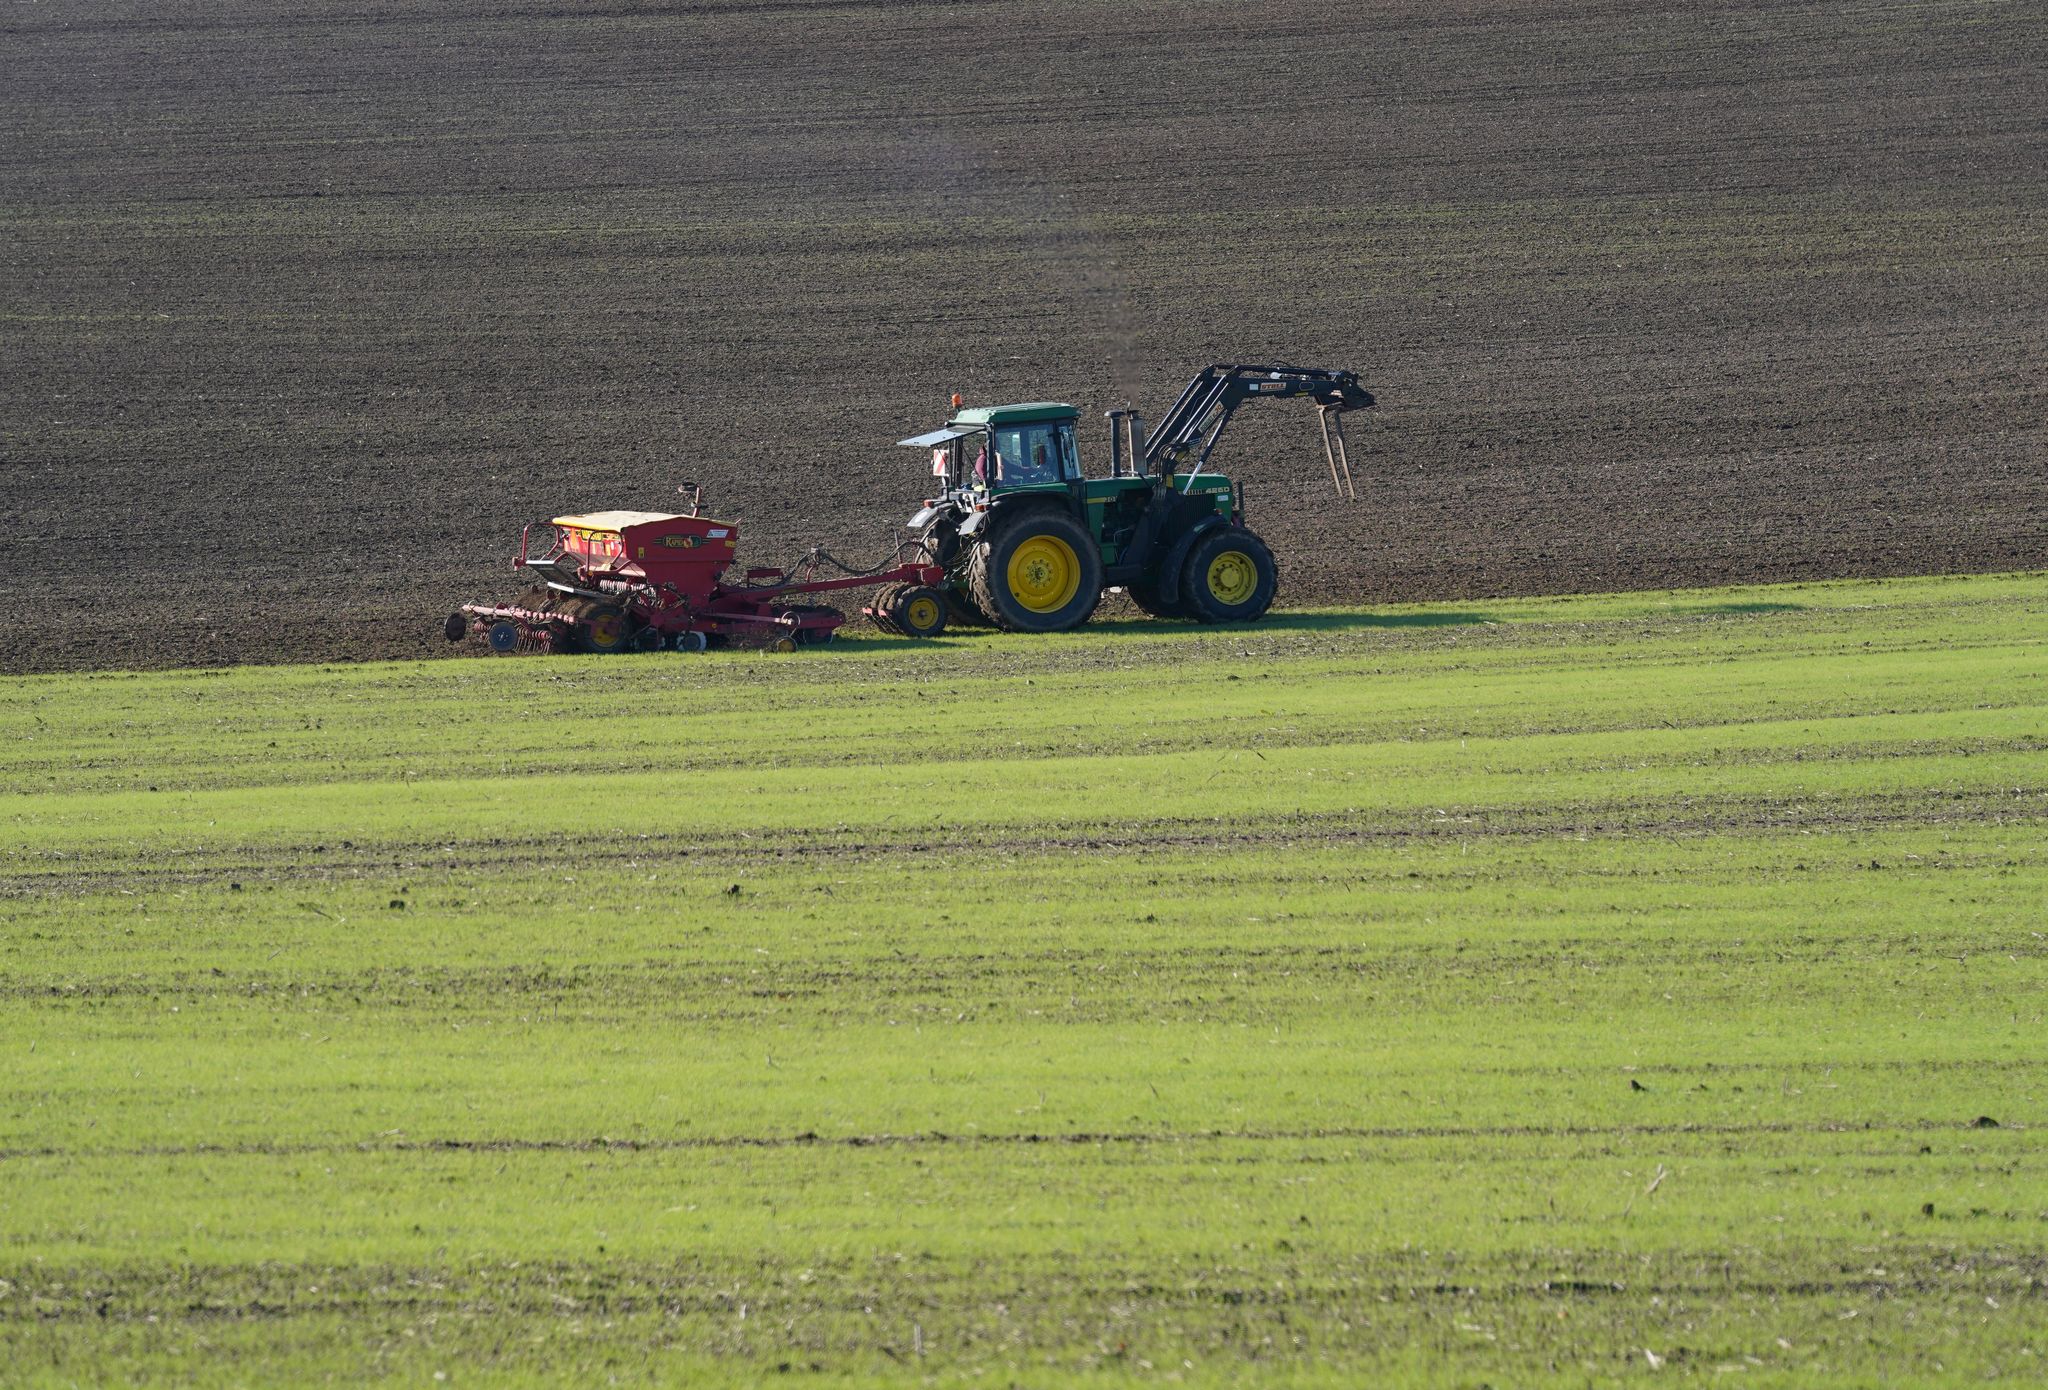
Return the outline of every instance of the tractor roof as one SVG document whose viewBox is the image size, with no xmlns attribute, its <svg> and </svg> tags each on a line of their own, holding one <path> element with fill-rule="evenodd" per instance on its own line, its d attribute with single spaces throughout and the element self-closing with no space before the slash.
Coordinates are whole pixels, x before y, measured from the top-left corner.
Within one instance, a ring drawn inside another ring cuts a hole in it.
<svg viewBox="0 0 2048 1390">
<path fill-rule="evenodd" d="M 1078 417 L 1078 409 L 1070 404 L 1058 402 L 1027 402 L 1022 403 L 970 408 L 956 412 L 949 424 L 953 426 L 986 427 L 1069 419 Z"/>
</svg>

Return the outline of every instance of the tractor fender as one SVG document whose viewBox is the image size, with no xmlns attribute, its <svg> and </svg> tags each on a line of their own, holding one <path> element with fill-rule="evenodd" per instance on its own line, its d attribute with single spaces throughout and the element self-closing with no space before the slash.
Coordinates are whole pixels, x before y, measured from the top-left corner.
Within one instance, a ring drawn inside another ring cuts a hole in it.
<svg viewBox="0 0 2048 1390">
<path fill-rule="evenodd" d="M 985 509 L 970 511 L 959 528 L 959 535 L 964 538 L 974 536 L 987 530 L 993 523 L 1036 510 L 1051 510 L 1065 514 L 1064 494 L 1057 497 L 1042 493 L 997 499 Z"/>
<path fill-rule="evenodd" d="M 1194 545 L 1201 536 L 1218 527 L 1229 525 L 1228 519 L 1220 515 L 1210 514 L 1197 521 L 1180 534 L 1169 549 L 1158 571 L 1159 579 L 1157 590 L 1162 600 L 1169 604 L 1179 601 L 1180 571 Z"/>
<path fill-rule="evenodd" d="M 932 522 L 939 514 L 938 509 L 929 505 L 922 508 L 911 517 L 906 524 L 906 529 L 921 530 Z"/>
</svg>

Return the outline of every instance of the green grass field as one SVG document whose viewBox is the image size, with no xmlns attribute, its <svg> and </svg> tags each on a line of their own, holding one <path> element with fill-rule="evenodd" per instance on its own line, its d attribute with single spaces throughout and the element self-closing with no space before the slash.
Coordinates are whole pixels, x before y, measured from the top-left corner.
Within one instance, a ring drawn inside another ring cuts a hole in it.
<svg viewBox="0 0 2048 1390">
<path fill-rule="evenodd" d="M 2041 1379 L 2048 1363 L 2048 575 L 1491 602 L 1373 613 L 1282 614 L 1248 631 L 1112 622 L 1054 639 L 855 640 L 827 653 L 473 661 L 0 681 L 0 1380 L 8 1384 L 863 1381 L 1042 1387 L 1078 1383 L 1575 1385 L 1681 1378 L 1751 1386 Z"/>
</svg>

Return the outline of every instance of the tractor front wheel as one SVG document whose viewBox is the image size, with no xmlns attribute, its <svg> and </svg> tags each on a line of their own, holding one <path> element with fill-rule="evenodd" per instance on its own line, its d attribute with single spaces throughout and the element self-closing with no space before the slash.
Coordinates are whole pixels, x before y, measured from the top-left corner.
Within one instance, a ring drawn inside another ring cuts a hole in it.
<svg viewBox="0 0 2048 1390">
<path fill-rule="evenodd" d="M 1067 514 L 1049 511 L 1031 511 L 1001 527 L 975 549 L 969 568 L 969 589 L 976 606 L 998 626 L 1012 631 L 1045 632 L 1068 630 L 1088 620 L 1100 600 L 1103 575 L 1099 547 L 1084 525 Z"/>
<path fill-rule="evenodd" d="M 1254 534 L 1238 526 L 1223 526 L 1201 537 L 1190 551 L 1181 574 L 1180 595 L 1189 616 L 1206 623 L 1255 621 L 1271 607 L 1277 587 L 1277 567 L 1269 550 Z"/>
</svg>

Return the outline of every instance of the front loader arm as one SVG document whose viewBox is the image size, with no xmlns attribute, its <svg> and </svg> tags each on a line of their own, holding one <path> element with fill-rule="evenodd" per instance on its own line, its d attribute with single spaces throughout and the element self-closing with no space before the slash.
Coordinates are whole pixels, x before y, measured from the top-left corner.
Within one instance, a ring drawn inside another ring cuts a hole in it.
<svg viewBox="0 0 2048 1390">
<path fill-rule="evenodd" d="M 1315 400 L 1322 415 L 1326 450 L 1335 482 L 1341 461 L 1344 478 L 1337 484 L 1342 491 L 1349 483 L 1348 461 L 1345 457 L 1340 417 L 1346 410 L 1372 408 L 1375 399 L 1351 371 L 1251 364 L 1213 364 L 1193 377 L 1146 440 L 1142 455 L 1143 469 L 1165 481 L 1192 459 L 1192 472 L 1201 472 L 1238 407 L 1251 400 L 1305 396 Z"/>
</svg>

